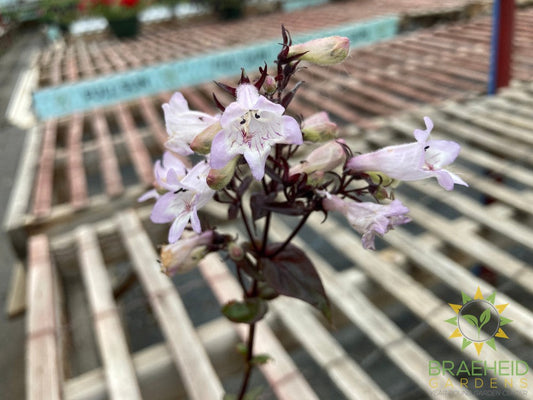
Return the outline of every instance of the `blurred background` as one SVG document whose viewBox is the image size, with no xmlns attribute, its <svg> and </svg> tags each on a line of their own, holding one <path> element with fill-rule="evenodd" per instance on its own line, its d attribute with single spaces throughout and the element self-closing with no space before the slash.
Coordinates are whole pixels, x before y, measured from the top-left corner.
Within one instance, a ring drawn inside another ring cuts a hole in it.
<svg viewBox="0 0 533 400">
<path fill-rule="evenodd" d="M 214 86 L 213 79 L 235 86 L 242 65 L 253 79 L 265 61 L 272 72 L 284 24 L 296 42 L 329 35 L 349 36 L 352 46 L 349 58 L 340 65 L 324 67 L 305 65 L 296 77 L 305 82 L 287 112 L 300 119 L 324 109 L 340 127 L 340 136 L 361 152 L 409 140 L 428 114 L 435 123 L 434 137 L 458 141 L 463 148 L 455 169 L 471 186 L 445 193 L 435 182 L 404 184 L 397 194 L 410 209 L 414 222 L 378 240 L 376 253 L 362 250 L 359 236 L 339 220 L 311 221 L 300 243 L 318 263 L 335 310 L 333 327 L 297 303 L 275 302 L 269 327 L 282 352 L 276 355 L 288 381 L 304 384 L 320 399 L 367 398 L 420 399 L 436 397 L 447 381 L 431 386 L 427 369 L 429 360 L 533 361 L 533 233 L 532 227 L 533 173 L 533 1 L 449 0 L 306 0 L 153 1 L 133 0 L 0 0 L 0 158 L 2 214 L 0 300 L 4 313 L 1 320 L 0 397 L 7 399 L 61 398 L 76 399 L 133 398 L 115 391 L 115 381 L 148 399 L 196 398 L 188 390 L 179 345 L 189 333 L 206 352 L 225 390 L 236 391 L 243 362 L 233 350 L 239 337 L 220 317 L 217 283 L 204 269 L 173 277 L 167 295 L 152 288 L 163 283 L 144 279 L 144 268 L 157 272 L 157 251 L 169 228 L 149 222 L 150 204 L 139 204 L 136 199 L 153 184 L 152 163 L 161 157 L 167 136 L 161 107 L 177 89 L 185 95 L 191 109 L 216 113 L 212 93 L 225 105 L 232 99 Z M 479 287 L 485 298 L 496 291 L 496 304 L 509 303 L 504 315 L 514 321 L 504 331 L 510 337 L 478 354 L 472 346 L 461 350 L 461 338 L 449 339 L 454 327 L 443 321 L 455 316 L 447 303 L 460 304 L 463 292 L 473 297 Z M 254 374 L 254 384 L 266 387 L 261 399 L 283 397 L 270 372 Z M 532 377 L 527 388 L 515 381 L 513 390 L 496 394 L 501 398 L 531 398 Z M 487 376 L 482 387 L 469 386 L 467 396 L 481 399 L 496 395 Z M 223 225 L 224 209 L 206 209 L 202 220 Z M 88 275 L 95 264 L 101 267 L 98 284 Z M 279 221 L 278 235 L 285 234 L 290 221 Z M 125 354 L 112 355 L 113 345 L 125 349 Z M 454 390 L 467 375 L 453 377 Z M 442 397 L 463 397 L 462 393 L 445 392 Z M 125 377 L 112 371 L 131 371 Z M 183 302 L 186 314 L 176 311 Z M 115 325 L 106 326 L 109 315 Z M 506 388 L 498 375 L 499 388 Z"/>
</svg>

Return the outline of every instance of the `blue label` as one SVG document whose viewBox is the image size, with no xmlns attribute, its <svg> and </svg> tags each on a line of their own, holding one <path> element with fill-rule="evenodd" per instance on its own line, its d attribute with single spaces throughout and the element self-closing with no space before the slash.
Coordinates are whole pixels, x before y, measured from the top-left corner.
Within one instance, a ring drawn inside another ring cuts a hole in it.
<svg viewBox="0 0 533 400">
<path fill-rule="evenodd" d="M 233 76 L 240 73 L 241 67 L 251 71 L 275 59 L 280 49 L 278 40 L 251 46 L 242 47 L 182 60 L 166 63 L 126 72 L 103 76 L 95 79 L 51 87 L 36 91 L 33 95 L 33 104 L 35 112 L 40 119 L 46 119 L 113 104 L 197 84 L 224 77 Z M 392 16 L 330 28 L 306 34 L 294 35 L 293 43 L 299 43 L 317 38 L 336 35 L 348 37 L 353 48 L 396 36 L 399 18 Z"/>
</svg>

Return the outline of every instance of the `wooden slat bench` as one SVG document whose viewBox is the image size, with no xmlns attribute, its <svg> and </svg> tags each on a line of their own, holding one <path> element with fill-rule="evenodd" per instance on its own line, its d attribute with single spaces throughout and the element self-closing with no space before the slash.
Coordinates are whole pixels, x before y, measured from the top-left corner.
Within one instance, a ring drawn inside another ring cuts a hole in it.
<svg viewBox="0 0 533 400">
<path fill-rule="evenodd" d="M 169 92 L 157 96 L 45 122 L 29 132 L 26 155 L 7 215 L 7 227 L 18 254 L 24 257 L 27 232 L 66 229 L 80 220 L 101 218 L 124 206 L 133 206 L 136 198 L 152 180 L 152 160 L 161 154 L 167 136 L 159 107 L 171 97 Z M 393 114 L 429 102 L 463 98 L 485 91 L 490 29 L 490 20 L 484 16 L 471 21 L 417 32 L 380 44 L 352 51 L 352 56 L 341 65 L 328 68 L 310 68 L 300 73 L 303 81 L 323 83 L 301 89 L 291 108 L 292 114 L 306 116 L 324 108 L 336 122 L 371 126 L 376 124 L 376 117 Z M 507 123 L 508 115 L 501 121 L 483 122 L 490 111 L 477 111 L 475 126 L 460 116 L 465 114 L 459 106 L 450 104 L 442 115 L 435 115 L 438 124 L 445 114 L 462 118 L 447 120 L 447 124 L 476 142 L 480 141 L 513 157 L 528 160 L 530 154 L 526 148 L 513 146 L 490 132 L 491 128 L 500 129 Z M 533 12 L 527 9 L 517 13 L 517 47 L 513 75 L 521 80 L 533 77 L 532 48 L 532 31 L 528 28 L 533 20 Z M 214 84 L 182 89 L 192 108 L 208 112 L 216 112 L 211 100 Z M 89 43 L 80 44 L 85 62 L 88 54 L 116 60 L 122 47 L 103 46 L 101 50 Z M 507 131 L 509 136 L 527 139 L 527 117 L 513 119 L 518 126 Z M 73 56 L 72 50 L 58 48 L 44 58 L 53 63 L 63 51 Z M 113 68 L 129 68 L 127 62 L 115 67 L 98 66 L 100 73 L 112 72 Z M 219 94 L 221 101 L 230 102 L 229 97 Z M 522 208 L 527 207 L 527 202 L 522 201 Z M 509 109 L 502 106 L 502 113 Z"/>
<path fill-rule="evenodd" d="M 286 13 L 279 12 L 261 16 L 254 16 L 238 21 L 222 24 L 210 20 L 195 24 L 178 24 L 144 27 L 139 38 L 124 43 L 117 40 L 100 40 L 97 47 L 94 42 L 88 43 L 82 40 L 76 40 L 61 49 L 50 48 L 42 52 L 39 63 L 41 67 L 40 87 L 52 86 L 67 81 L 86 79 L 102 73 L 155 64 L 181 58 L 186 58 L 234 46 L 245 45 L 279 38 L 281 24 L 285 24 L 294 34 L 311 31 L 396 13 L 406 21 L 423 11 L 426 16 L 435 18 L 451 12 L 456 14 L 456 18 L 469 16 L 469 0 L 449 0 L 436 3 L 430 0 L 399 0 L 394 2 L 368 2 L 333 4 Z"/>
<path fill-rule="evenodd" d="M 413 130 L 422 127 L 422 117 L 427 114 L 436 122 L 432 137 L 457 140 L 463 148 L 454 167 L 471 186 L 447 192 L 428 181 L 401 184 L 398 196 L 410 209 L 413 222 L 389 232 L 374 253 L 361 248 L 359 235 L 333 214 L 322 224 L 322 216 L 313 216 L 295 243 L 303 248 L 316 265 L 334 309 L 332 327 L 301 301 L 279 297 L 271 303 L 271 314 L 258 328 L 257 351 L 274 357 L 254 375 L 253 384 L 265 385 L 265 398 L 295 399 L 446 398 L 485 398 L 484 389 L 460 386 L 464 376 L 438 375 L 430 383 L 429 360 L 482 360 L 488 363 L 533 362 L 533 229 L 530 203 L 533 198 L 532 145 L 528 131 L 532 125 L 533 84 L 517 82 L 497 96 L 415 110 L 401 116 L 379 120 L 375 131 L 348 127 L 343 135 L 358 152 L 412 139 Z M 196 271 L 169 279 L 158 271 L 156 246 L 165 241 L 167 227 L 149 222 L 150 207 L 114 211 L 111 218 L 84 223 L 71 231 L 33 234 L 28 241 L 28 392 L 33 400 L 42 392 L 49 398 L 84 399 L 117 398 L 158 398 L 220 399 L 224 390 L 235 391 L 244 364 L 234 346 L 243 339 L 245 327 L 231 324 L 219 315 L 219 305 L 241 296 L 230 266 L 215 253 L 205 258 Z M 473 345 L 463 349 L 460 338 L 450 338 L 454 328 L 445 321 L 455 315 L 447 303 L 461 303 L 461 292 L 473 296 L 479 288 L 486 297 L 496 291 L 496 304 L 508 304 L 503 315 L 513 321 L 504 327 L 509 339 L 496 340 L 496 351 L 485 346 L 480 356 Z M 290 231 L 290 220 L 271 220 L 275 239 L 282 240 Z M 225 209 L 209 205 L 203 216 L 222 227 Z M 509 377 L 495 374 L 493 384 L 506 389 Z M 518 390 L 515 382 L 513 397 L 528 398 L 528 391 Z M 531 383 L 533 374 L 530 370 L 522 377 Z"/>
<path fill-rule="evenodd" d="M 10 234 L 16 251 L 23 258 L 27 233 L 51 229 L 62 230 L 75 225 L 78 221 L 105 217 L 117 207 L 134 206 L 137 199 L 153 182 L 153 161 L 162 154 L 167 135 L 162 117 L 161 104 L 165 101 L 162 95 L 151 99 L 145 98 L 133 103 L 119 105 L 57 120 L 50 120 L 28 131 L 25 151 L 6 216 L 5 227 Z"/>
</svg>

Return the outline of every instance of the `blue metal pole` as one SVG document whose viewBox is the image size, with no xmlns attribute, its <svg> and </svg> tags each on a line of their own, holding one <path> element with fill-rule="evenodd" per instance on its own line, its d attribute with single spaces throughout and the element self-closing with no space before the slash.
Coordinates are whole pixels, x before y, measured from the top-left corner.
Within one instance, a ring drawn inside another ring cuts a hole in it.
<svg viewBox="0 0 533 400">
<path fill-rule="evenodd" d="M 488 88 L 487 90 L 489 95 L 495 94 L 497 89 L 498 61 L 498 57 L 500 21 L 500 0 L 494 0 L 493 6 L 492 23 L 491 50 Z"/>
</svg>

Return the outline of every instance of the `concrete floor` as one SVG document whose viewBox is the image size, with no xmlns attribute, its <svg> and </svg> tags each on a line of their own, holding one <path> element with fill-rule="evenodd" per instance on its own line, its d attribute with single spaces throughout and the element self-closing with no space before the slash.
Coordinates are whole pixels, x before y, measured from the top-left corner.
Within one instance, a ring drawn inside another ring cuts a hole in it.
<svg viewBox="0 0 533 400">
<path fill-rule="evenodd" d="M 0 215 L 3 222 L 6 207 L 14 181 L 19 159 L 24 143 L 25 131 L 11 125 L 6 121 L 5 112 L 18 77 L 27 67 L 32 53 L 40 48 L 44 44 L 42 36 L 39 31 L 33 28 L 24 28 L 16 32 L 7 51 L 0 56 L 0 205 Z M 5 232 L 0 231 L 0 309 L 2 313 L 0 320 L 0 340 L 1 344 L 0 363 L 0 398 L 8 400 L 24 399 L 24 346 L 25 340 L 23 315 L 12 319 L 8 319 L 5 312 L 7 298 L 14 259 L 13 253 Z"/>
</svg>

